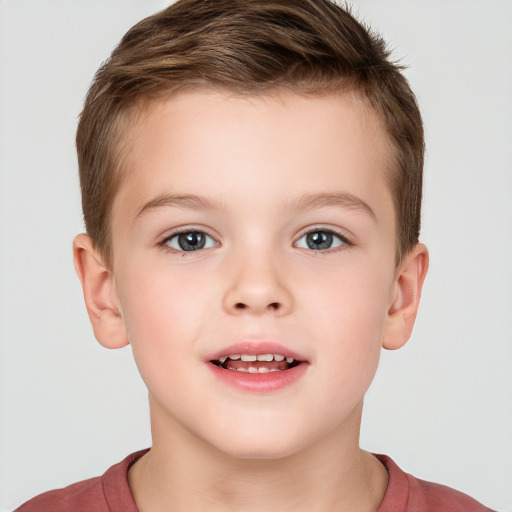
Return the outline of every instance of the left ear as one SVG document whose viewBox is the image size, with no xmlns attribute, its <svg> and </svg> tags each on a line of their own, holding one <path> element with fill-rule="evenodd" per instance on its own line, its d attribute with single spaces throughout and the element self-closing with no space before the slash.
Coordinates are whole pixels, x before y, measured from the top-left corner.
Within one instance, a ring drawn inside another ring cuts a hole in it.
<svg viewBox="0 0 512 512">
<path fill-rule="evenodd" d="M 392 303 L 388 311 L 388 316 L 385 334 L 383 342 L 383 347 L 389 350 L 394 350 L 403 346 L 410 338 L 416 317 L 423 284 L 428 269 L 429 259 L 428 251 L 425 245 L 417 244 L 408 254 L 397 268 L 394 283 L 394 292 L 392 298 Z"/>
</svg>

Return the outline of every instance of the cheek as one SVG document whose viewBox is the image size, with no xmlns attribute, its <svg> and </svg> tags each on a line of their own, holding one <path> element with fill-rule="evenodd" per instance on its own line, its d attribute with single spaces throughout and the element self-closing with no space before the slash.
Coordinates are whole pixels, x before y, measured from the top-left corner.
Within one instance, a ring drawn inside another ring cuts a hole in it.
<svg viewBox="0 0 512 512">
<path fill-rule="evenodd" d="M 343 422 L 345 417 L 362 401 L 376 373 L 380 356 L 382 339 L 384 334 L 386 316 L 387 287 L 378 282 L 375 275 L 369 273 L 352 271 L 350 275 L 333 280 L 330 293 L 321 300 L 321 294 L 315 299 L 316 309 L 314 316 L 318 349 L 316 353 L 316 373 L 319 377 L 315 389 L 325 397 L 322 403 L 324 409 L 319 409 L 318 414 L 331 418 L 333 426 Z"/>
<path fill-rule="evenodd" d="M 321 339 L 322 351 L 319 355 L 327 354 L 329 364 L 338 367 L 345 376 L 357 371 L 362 378 L 368 378 L 362 374 L 367 370 L 372 376 L 377 364 L 386 325 L 389 296 L 391 284 L 391 276 L 368 265 L 362 265 L 356 269 L 354 266 L 330 275 L 329 279 L 310 289 L 309 302 L 313 311 L 313 333 L 316 328 Z"/>
<path fill-rule="evenodd" d="M 368 334 L 375 328 L 382 328 L 387 316 L 389 300 L 393 277 L 392 265 L 387 265 L 390 270 L 384 268 L 377 262 L 370 262 L 362 260 L 355 264 L 348 263 L 336 269 L 329 269 L 324 272 L 319 271 L 315 272 L 311 271 L 307 273 L 305 279 L 309 283 L 301 283 L 299 288 L 306 292 L 302 298 L 315 312 L 319 319 L 316 324 L 320 326 L 331 326 L 336 325 L 339 333 L 349 334 L 353 337 L 369 338 L 364 333 Z"/>
<path fill-rule="evenodd" d="M 150 270 L 138 271 L 132 268 L 129 277 L 124 276 L 121 282 L 125 283 L 125 288 L 119 290 L 119 294 L 126 328 L 136 361 L 143 378 L 179 378 L 183 368 L 182 362 L 194 352 L 202 327 L 201 316 L 211 309 L 208 305 L 211 301 L 207 293 L 208 289 L 203 282 L 199 283 L 162 267 L 153 266 Z M 161 372 L 155 370 L 162 367 Z"/>
</svg>

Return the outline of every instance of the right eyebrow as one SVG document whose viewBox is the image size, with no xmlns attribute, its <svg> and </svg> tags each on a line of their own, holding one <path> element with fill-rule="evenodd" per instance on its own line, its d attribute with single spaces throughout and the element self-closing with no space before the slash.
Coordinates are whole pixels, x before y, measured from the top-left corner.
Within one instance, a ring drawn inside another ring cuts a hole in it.
<svg viewBox="0 0 512 512">
<path fill-rule="evenodd" d="M 189 209 L 204 210 L 221 209 L 222 205 L 212 199 L 205 196 L 201 196 L 192 194 L 181 195 L 171 194 L 163 194 L 152 199 L 143 206 L 136 215 L 136 219 L 153 210 L 164 207 L 188 208 Z"/>
</svg>

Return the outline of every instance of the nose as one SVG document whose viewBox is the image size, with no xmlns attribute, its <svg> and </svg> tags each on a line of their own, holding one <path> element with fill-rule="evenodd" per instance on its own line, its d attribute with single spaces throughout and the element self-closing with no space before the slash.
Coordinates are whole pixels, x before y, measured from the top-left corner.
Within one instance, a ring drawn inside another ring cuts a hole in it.
<svg viewBox="0 0 512 512">
<path fill-rule="evenodd" d="M 224 296 L 223 303 L 225 310 L 231 314 L 245 314 L 260 315 L 271 313 L 278 316 L 282 316 L 290 313 L 293 307 L 292 295 L 285 283 L 285 277 L 282 266 L 278 262 L 276 258 L 269 257 L 265 258 L 252 256 L 248 258 L 241 258 L 241 262 L 237 265 L 231 266 L 229 283 Z"/>
</svg>

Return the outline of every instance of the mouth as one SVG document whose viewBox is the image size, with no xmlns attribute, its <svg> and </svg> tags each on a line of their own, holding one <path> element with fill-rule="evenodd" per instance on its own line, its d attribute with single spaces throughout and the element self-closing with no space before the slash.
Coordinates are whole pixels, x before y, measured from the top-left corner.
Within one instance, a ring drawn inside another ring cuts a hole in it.
<svg viewBox="0 0 512 512">
<path fill-rule="evenodd" d="M 227 386 L 244 392 L 259 393 L 272 393 L 292 386 L 304 376 L 309 366 L 309 362 L 304 357 L 280 344 L 268 341 L 246 341 L 229 346 L 216 353 L 210 355 L 206 360 L 214 376 Z"/>
<path fill-rule="evenodd" d="M 210 361 L 213 365 L 225 370 L 255 374 L 260 374 L 276 372 L 283 372 L 294 368 L 301 364 L 300 360 L 277 353 L 246 354 L 240 353 L 235 354 L 229 354 L 223 355 L 216 359 Z"/>
</svg>

